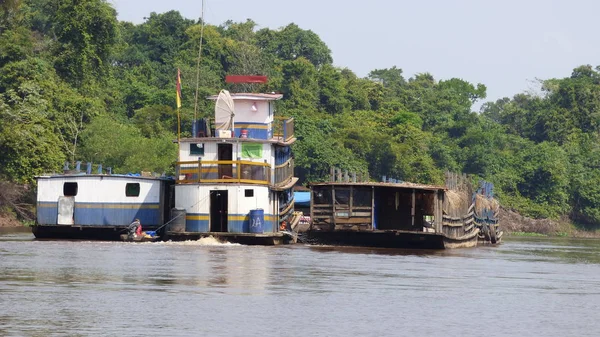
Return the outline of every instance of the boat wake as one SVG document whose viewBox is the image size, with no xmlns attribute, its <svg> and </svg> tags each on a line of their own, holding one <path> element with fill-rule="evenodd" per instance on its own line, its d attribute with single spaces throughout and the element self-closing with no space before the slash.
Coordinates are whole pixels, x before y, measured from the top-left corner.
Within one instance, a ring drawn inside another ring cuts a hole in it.
<svg viewBox="0 0 600 337">
<path fill-rule="evenodd" d="M 154 244 L 175 245 L 198 246 L 241 246 L 241 244 L 221 241 L 214 237 L 210 236 L 208 237 L 201 238 L 198 240 L 176 241 L 155 242 L 151 244 Z"/>
</svg>

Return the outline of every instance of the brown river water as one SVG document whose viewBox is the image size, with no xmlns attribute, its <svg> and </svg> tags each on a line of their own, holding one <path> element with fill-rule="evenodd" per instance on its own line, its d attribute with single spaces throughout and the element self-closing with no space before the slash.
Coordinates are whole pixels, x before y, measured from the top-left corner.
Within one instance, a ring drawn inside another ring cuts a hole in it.
<svg viewBox="0 0 600 337">
<path fill-rule="evenodd" d="M 137 243 L 35 240 L 29 233 L 2 233 L 0 237 L 0 336 L 445 336 L 600 336 L 600 240 L 531 238 L 509 239 L 500 246 L 438 251 L 371 249 L 298 245 L 274 247 L 253 247 L 218 243 L 211 239 L 180 243 Z"/>
</svg>

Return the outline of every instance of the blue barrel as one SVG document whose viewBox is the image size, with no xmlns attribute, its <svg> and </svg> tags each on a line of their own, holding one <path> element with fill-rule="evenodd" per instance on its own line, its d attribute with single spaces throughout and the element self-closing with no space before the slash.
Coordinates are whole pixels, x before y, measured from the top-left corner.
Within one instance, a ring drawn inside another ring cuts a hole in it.
<svg viewBox="0 0 600 337">
<path fill-rule="evenodd" d="M 250 210 L 249 217 L 249 232 L 252 233 L 263 233 L 264 217 L 264 210 L 262 209 L 253 209 L 255 210 Z"/>
</svg>

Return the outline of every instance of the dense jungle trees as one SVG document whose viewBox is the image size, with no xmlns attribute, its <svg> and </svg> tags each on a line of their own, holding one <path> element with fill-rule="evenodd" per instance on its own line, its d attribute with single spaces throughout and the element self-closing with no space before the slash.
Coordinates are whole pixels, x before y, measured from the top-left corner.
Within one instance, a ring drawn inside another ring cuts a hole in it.
<svg viewBox="0 0 600 337">
<path fill-rule="evenodd" d="M 576 67 L 570 77 L 540 81 L 541 94 L 522 93 L 483 104 L 480 112 L 473 112 L 473 104 L 486 98 L 486 85 L 470 83 L 459 78 L 437 79 L 430 73 L 420 73 L 406 79 L 401 68 L 374 69 L 364 78 L 334 65 L 330 50 L 316 33 L 293 24 L 277 29 L 265 28 L 258 30 L 252 20 L 204 26 L 198 108 L 194 109 L 197 59 L 201 28 L 200 22 L 184 18 L 179 12 L 150 13 L 142 24 L 119 22 L 111 5 L 106 0 L 7 0 L 0 3 L 0 181 L 30 184 L 36 174 L 61 170 L 64 161 L 90 161 L 112 167 L 117 172 L 148 170 L 172 174 L 176 155 L 175 69 L 181 68 L 183 85 L 182 130 L 187 135 L 195 112 L 201 117 L 212 115 L 210 103 L 201 98 L 227 86 L 223 81 L 225 74 L 250 73 L 269 75 L 269 84 L 246 89 L 282 92 L 285 98 L 278 104 L 278 114 L 295 116 L 298 141 L 294 147 L 298 176 L 304 181 L 325 179 L 332 165 L 353 171 L 368 172 L 374 180 L 386 176 L 408 181 L 442 184 L 444 170 L 465 172 L 495 183 L 497 193 L 504 206 L 538 217 L 569 216 L 579 223 L 600 227 L 600 69 L 587 65 Z"/>
</svg>

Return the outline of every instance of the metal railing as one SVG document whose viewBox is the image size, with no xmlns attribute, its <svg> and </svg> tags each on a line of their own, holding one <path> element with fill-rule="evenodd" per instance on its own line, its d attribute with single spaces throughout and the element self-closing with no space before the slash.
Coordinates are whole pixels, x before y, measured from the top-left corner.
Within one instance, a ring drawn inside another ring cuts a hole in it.
<svg viewBox="0 0 600 337">
<path fill-rule="evenodd" d="M 294 174 L 294 160 L 295 159 L 291 158 L 284 163 L 276 166 L 275 165 L 274 174 L 274 179 L 273 183 L 276 187 L 278 185 L 282 185 L 288 182 L 293 178 Z"/>
<path fill-rule="evenodd" d="M 193 183 L 225 183 L 238 182 L 259 184 L 266 185 L 270 184 L 271 169 L 269 163 L 261 163 L 239 160 L 235 161 L 186 161 L 178 162 L 176 168 L 176 182 L 180 184 Z"/>
<path fill-rule="evenodd" d="M 273 124 L 273 138 L 280 138 L 284 141 L 288 141 L 294 138 L 294 118 L 282 117 L 275 117 Z"/>
</svg>

